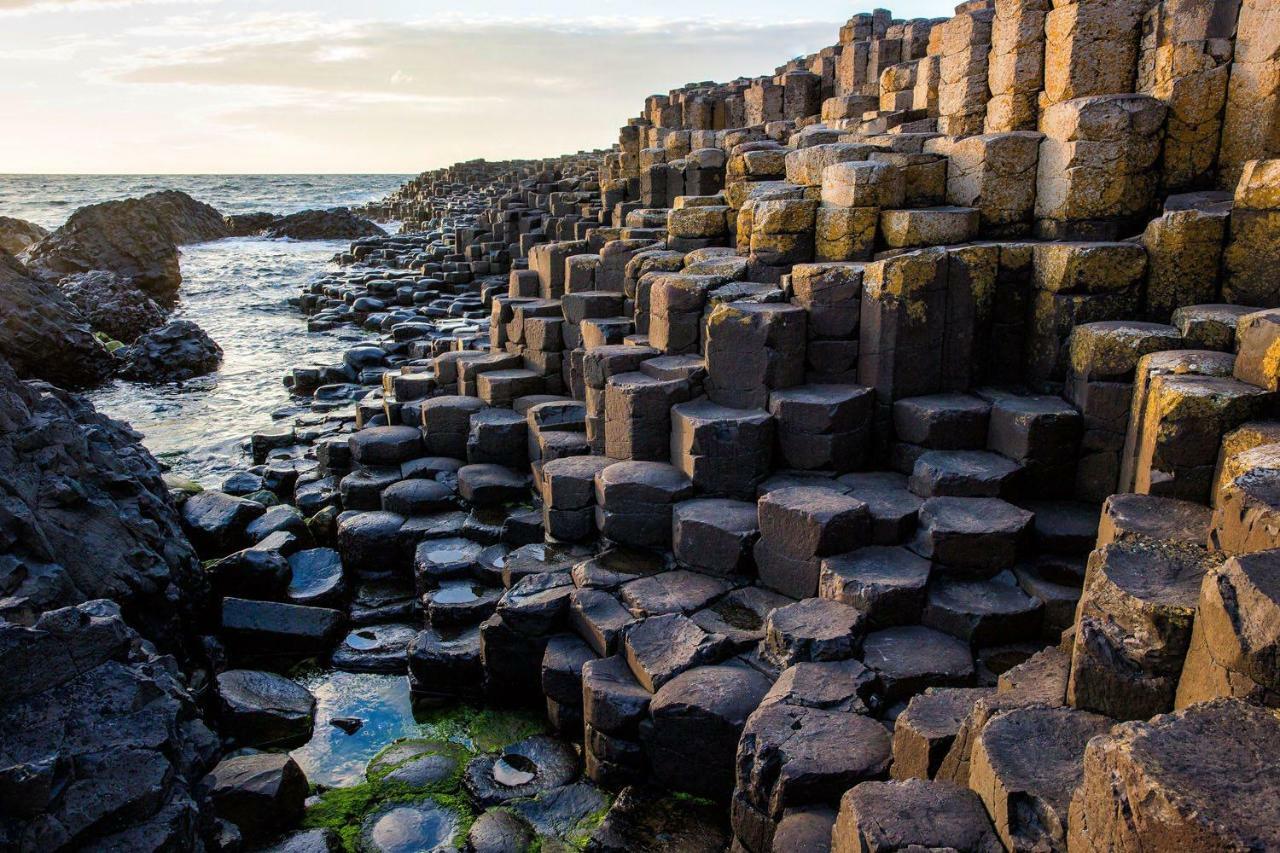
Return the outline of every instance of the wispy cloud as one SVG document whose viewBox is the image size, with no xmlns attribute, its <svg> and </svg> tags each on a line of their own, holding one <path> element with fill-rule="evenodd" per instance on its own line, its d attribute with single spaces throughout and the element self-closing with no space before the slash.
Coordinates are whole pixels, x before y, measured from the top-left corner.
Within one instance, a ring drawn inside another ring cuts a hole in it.
<svg viewBox="0 0 1280 853">
<path fill-rule="evenodd" d="M 213 3 L 219 0 L 0 0 L 0 16 L 28 15 L 49 12 L 70 12 L 131 6 L 154 5 L 179 5 Z"/>
</svg>

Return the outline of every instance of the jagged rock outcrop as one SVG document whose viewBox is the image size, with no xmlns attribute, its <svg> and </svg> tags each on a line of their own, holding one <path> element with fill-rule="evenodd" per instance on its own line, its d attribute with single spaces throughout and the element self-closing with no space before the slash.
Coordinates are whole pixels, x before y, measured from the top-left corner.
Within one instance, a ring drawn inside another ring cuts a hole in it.
<svg viewBox="0 0 1280 853">
<path fill-rule="evenodd" d="M 164 324 L 166 313 L 156 302 L 121 276 L 112 272 L 97 270 L 71 275 L 59 282 L 58 286 L 88 321 L 92 329 L 108 336 L 113 340 L 130 343 L 146 332 Z"/>
<path fill-rule="evenodd" d="M 219 742 L 201 720 L 173 657 L 162 655 L 126 625 L 117 606 L 110 601 L 95 600 L 45 613 L 32 626 L 0 619 L 0 815 L 0 849 L 17 851 L 112 850 L 198 850 L 212 834 L 210 811 L 201 807 L 195 784 L 218 758 Z"/>
<path fill-rule="evenodd" d="M 23 378 L 39 378 L 68 388 L 97 384 L 110 375 L 113 365 L 110 355 L 93 335 L 85 318 L 73 303 L 55 285 L 32 279 L 20 262 L 7 253 L 0 251 L 0 355 L 9 360 L 13 369 Z"/>
<path fill-rule="evenodd" d="M 49 234 L 47 229 L 34 223 L 12 217 L 0 216 L 0 249 L 16 256 Z"/>
<path fill-rule="evenodd" d="M 63 226 L 29 249 L 24 256 L 31 271 L 43 279 L 59 279 L 68 275 L 95 270 L 108 270 L 134 280 L 148 294 L 163 302 L 174 299 L 181 280 L 177 245 L 223 238 L 231 234 L 228 226 L 216 210 L 179 191 L 163 191 L 135 199 L 105 202 L 77 209 Z"/>
<path fill-rule="evenodd" d="M 279 218 L 263 230 L 263 235 L 272 238 L 288 238 L 300 240 L 340 239 L 355 239 L 372 236 L 385 236 L 385 232 L 372 221 L 355 215 L 348 208 L 334 208 L 326 210 L 307 210 Z"/>
<path fill-rule="evenodd" d="M 260 233 L 280 218 L 277 214 L 266 212 L 254 212 L 245 214 L 230 214 L 223 218 L 232 236 L 238 237 L 255 235 Z"/>
<path fill-rule="evenodd" d="M 222 349 L 194 321 L 178 320 L 141 336 L 131 345 L 117 350 L 115 355 L 121 363 L 120 376 L 131 380 L 153 383 L 181 381 L 217 370 L 222 360 Z"/>
<path fill-rule="evenodd" d="M 128 623 L 168 650 L 180 647 L 184 628 L 195 623 L 206 585 L 196 555 L 182 532 L 177 510 L 168 494 L 157 462 L 139 443 L 139 436 L 125 425 L 101 415 L 83 398 L 42 383 L 21 383 L 7 363 L 0 358 L 0 617 L 28 625 L 43 611 L 105 597 L 118 602 Z"/>
</svg>

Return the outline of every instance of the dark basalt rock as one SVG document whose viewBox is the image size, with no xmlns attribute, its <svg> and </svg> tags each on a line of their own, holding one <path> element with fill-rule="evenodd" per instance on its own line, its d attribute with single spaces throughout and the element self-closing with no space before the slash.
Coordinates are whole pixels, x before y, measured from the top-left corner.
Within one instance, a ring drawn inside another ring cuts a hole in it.
<svg viewBox="0 0 1280 853">
<path fill-rule="evenodd" d="M 522 853 L 530 847 L 534 840 L 534 833 L 526 821 L 505 808 L 494 808 L 485 812 L 477 818 L 468 835 L 468 844 L 473 853 Z"/>
<path fill-rule="evenodd" d="M 4 745 L 4 767 L 0 772 L 0 848 L 8 850 L 137 849 L 201 849 L 213 841 L 200 836 L 213 828 L 202 820 L 195 785 L 217 759 L 218 741 L 202 722 L 171 657 L 161 657 L 124 624 L 116 604 L 100 600 L 45 613 L 30 627 L 0 621 L 0 740 Z"/>
<path fill-rule="evenodd" d="M 481 807 L 493 806 L 519 798 L 530 797 L 567 784 L 577 776 L 580 764 L 573 749 L 562 741 L 546 736 L 538 735 L 509 746 L 498 756 L 479 756 L 468 764 L 462 781 L 470 799 Z"/>
<path fill-rule="evenodd" d="M 213 769 L 203 782 L 208 791 L 216 814 L 237 827 L 248 844 L 260 844 L 271 839 L 281 831 L 295 824 L 302 814 L 305 800 L 308 795 L 308 783 L 305 775 L 294 760 L 284 753 L 255 753 L 226 758 Z"/>
<path fill-rule="evenodd" d="M 253 212 L 245 214 L 232 214 L 224 216 L 224 221 L 231 235 L 236 237 L 253 236 L 261 233 L 280 218 L 277 214 L 266 212 Z"/>
<path fill-rule="evenodd" d="M 106 379 L 116 367 L 108 352 L 92 333 L 87 319 L 55 285 L 33 279 L 13 257 L 0 250 L 0 357 L 7 358 L 21 378 L 37 378 L 65 387 L 75 388 L 95 385 Z"/>
<path fill-rule="evenodd" d="M 310 829 L 293 833 L 276 844 L 264 849 L 264 853 L 337 853 L 342 849 L 340 837 L 330 829 Z"/>
<path fill-rule="evenodd" d="M 291 580 L 292 572 L 289 561 L 277 552 L 248 549 L 231 554 L 210 565 L 207 571 L 217 595 L 270 600 L 282 598 Z"/>
<path fill-rule="evenodd" d="M 182 381 L 216 371 L 221 364 L 223 352 L 220 346 L 192 321 L 178 320 L 170 323 L 159 329 L 142 335 L 132 344 L 116 351 L 115 356 L 121 364 L 120 375 L 127 379 L 151 383 Z"/>
<path fill-rule="evenodd" d="M 250 523 L 265 513 L 266 508 L 257 502 L 211 490 L 192 495 L 181 507 L 183 527 L 195 546 L 204 554 L 215 556 L 228 553 L 248 544 L 247 528 Z"/>
<path fill-rule="evenodd" d="M 274 673 L 254 670 L 227 670 L 216 676 L 220 719 L 224 730 L 235 737 L 240 744 L 254 746 L 303 741 L 310 736 L 314 724 L 315 700 L 307 689 L 289 679 Z"/>
<path fill-rule="evenodd" d="M 99 414 L 80 397 L 44 385 L 19 383 L 7 364 L 0 360 L 0 496 L 0 588 L 5 590 L 0 616 L 28 624 L 39 612 L 98 598 L 115 599 L 134 628 L 169 651 L 182 646 L 182 622 L 203 605 L 208 588 L 194 551 L 188 543 L 157 463 L 139 444 L 136 432 Z"/>
<path fill-rule="evenodd" d="M 359 840 L 359 849 L 373 853 L 448 853 L 455 850 L 452 840 L 461 828 L 461 821 L 458 814 L 428 799 L 418 803 L 390 804 L 376 811 L 367 818 L 361 828 Z"/>
<path fill-rule="evenodd" d="M 37 224 L 12 217 L 0 216 L 0 250 L 15 256 L 20 254 L 50 233 L 47 229 Z"/>
<path fill-rule="evenodd" d="M 287 238 L 299 240 L 351 240 L 372 236 L 385 236 L 386 232 L 371 221 L 355 215 L 349 209 L 340 207 L 326 210 L 306 210 L 275 219 L 260 232 L 268 238 Z"/>
<path fill-rule="evenodd" d="M 353 672 L 378 672 L 405 673 L 409 647 L 418 633 L 413 626 L 405 624 L 390 624 L 361 627 L 351 632 L 333 653 L 332 662 L 336 668 Z"/>
<path fill-rule="evenodd" d="M 113 272 L 96 270 L 70 275 L 58 282 L 58 286 L 87 320 L 94 331 L 100 332 L 115 340 L 130 343 L 149 330 L 162 326 L 165 321 L 165 312 L 158 304 L 129 280 Z"/>
<path fill-rule="evenodd" d="M 108 270 L 134 280 L 140 288 L 161 302 L 171 301 L 175 297 L 181 280 L 177 245 L 229 237 L 230 232 L 218 211 L 179 191 L 164 191 L 133 199 L 106 202 L 80 208 L 74 212 L 64 225 L 26 251 L 27 264 L 34 274 L 54 281 L 67 275 L 95 270 Z"/>
<path fill-rule="evenodd" d="M 589 842 L 588 849 L 597 853 L 718 853 L 726 849 L 729 841 L 722 808 L 687 798 L 676 798 L 653 789 L 640 787 L 627 787 L 622 790 Z"/>
</svg>

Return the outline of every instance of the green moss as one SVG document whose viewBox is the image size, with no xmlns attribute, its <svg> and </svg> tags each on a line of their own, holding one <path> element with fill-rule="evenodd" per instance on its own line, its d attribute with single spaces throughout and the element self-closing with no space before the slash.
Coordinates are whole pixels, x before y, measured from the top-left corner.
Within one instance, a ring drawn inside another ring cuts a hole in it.
<svg viewBox="0 0 1280 853">
<path fill-rule="evenodd" d="M 360 830 L 366 818 L 375 811 L 388 804 L 421 802 L 428 799 L 456 813 L 459 818 L 459 830 L 454 840 L 465 839 L 476 816 L 467 799 L 459 790 L 461 770 L 457 776 L 437 786 L 419 788 L 399 783 L 368 782 L 353 786 L 328 790 L 320 794 L 318 802 L 309 808 L 303 818 L 302 828 L 329 828 L 339 836 L 344 850 L 356 853 Z"/>
<path fill-rule="evenodd" d="M 419 719 L 425 737 L 457 743 L 474 752 L 491 753 L 531 736 L 546 732 L 546 725 L 542 717 L 530 711 L 483 708 L 467 705 L 457 705 L 446 708 L 432 709 Z"/>
<path fill-rule="evenodd" d="M 672 799 L 694 805 L 706 807 L 715 807 L 716 803 L 713 800 L 680 791 L 674 791 L 669 794 Z"/>
<path fill-rule="evenodd" d="M 576 850 L 586 850 L 591 839 L 609 812 L 611 804 L 607 803 L 604 807 L 582 819 L 567 836 L 566 840 L 570 846 Z"/>
</svg>

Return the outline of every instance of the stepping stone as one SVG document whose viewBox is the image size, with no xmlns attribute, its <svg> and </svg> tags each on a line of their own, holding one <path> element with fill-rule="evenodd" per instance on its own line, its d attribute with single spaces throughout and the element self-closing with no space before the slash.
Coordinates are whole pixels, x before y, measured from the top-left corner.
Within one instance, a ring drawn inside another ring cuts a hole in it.
<svg viewBox="0 0 1280 853">
<path fill-rule="evenodd" d="M 682 381 L 660 381 L 637 371 L 610 376 L 604 394 L 604 454 L 614 459 L 662 462 L 673 458 L 671 438 L 674 432 L 672 417 L 673 407 L 686 402 L 689 396 L 688 384 Z"/>
<path fill-rule="evenodd" d="M 505 808 L 498 807 L 489 810 L 480 815 L 472 825 L 467 837 L 468 849 L 477 853 L 512 853 L 529 849 L 534 843 L 535 833 L 525 820 Z"/>
<path fill-rule="evenodd" d="M 501 589 L 485 586 L 471 579 L 443 580 L 437 589 L 425 594 L 422 599 L 429 625 L 439 630 L 455 629 L 478 624 L 488 618 L 494 612 L 503 593 Z"/>
<path fill-rule="evenodd" d="M 404 517 L 394 513 L 379 511 L 353 513 L 340 517 L 337 530 L 337 548 L 347 569 L 356 573 L 385 574 L 399 571 L 406 551 L 402 529 L 405 523 Z"/>
<path fill-rule="evenodd" d="M 408 648 L 410 689 L 417 695 L 446 698 L 467 697 L 476 692 L 481 674 L 480 636 L 478 628 L 470 628 L 460 632 L 443 633 L 429 628 L 418 633 Z"/>
<path fill-rule="evenodd" d="M 1033 515 L 998 498 L 974 498 L 940 497 L 927 499 L 920 509 L 920 527 L 911 548 L 918 554 L 930 559 L 946 574 L 957 577 L 988 578 L 1015 564 L 1026 547 Z"/>
<path fill-rule="evenodd" d="M 472 464 L 488 463 L 519 469 L 529 464 L 528 445 L 529 426 L 526 416 L 508 409 L 494 408 L 475 413 L 471 418 L 467 444 L 467 461 Z"/>
<path fill-rule="evenodd" d="M 865 613 L 869 627 L 880 628 L 917 623 L 923 610 L 931 569 L 931 562 L 902 547 L 868 546 L 843 555 L 822 560 L 818 594 L 823 598 L 842 602 Z"/>
<path fill-rule="evenodd" d="M 533 543 L 516 549 L 508 553 L 503 561 L 500 580 L 504 586 L 511 587 L 526 577 L 539 574 L 568 572 L 584 558 L 589 552 L 579 547 L 541 543 Z"/>
<path fill-rule="evenodd" d="M 1020 465 L 997 454 L 984 451 L 930 451 L 923 454 L 916 460 L 909 483 L 910 490 L 921 498 L 940 497 L 1009 497 L 1015 492 L 1021 469 Z"/>
<path fill-rule="evenodd" d="M 1219 696 L 1233 696 L 1266 703 L 1280 695 L 1280 619 L 1280 555 L 1273 550 L 1231 558 L 1223 565 L 1209 570 L 1202 585 L 1189 650 L 1180 678 L 1175 706 L 1180 708 Z"/>
<path fill-rule="evenodd" d="M 995 692 L 993 688 L 952 688 L 930 688 L 912 697 L 905 710 L 895 720 L 893 736 L 893 756 L 892 777 L 901 780 L 915 778 L 927 780 L 934 778 L 951 747 L 964 721 L 978 699 L 991 695 Z"/>
<path fill-rule="evenodd" d="M 1046 556 L 1014 567 L 1013 573 L 1018 585 L 1027 595 L 1040 602 L 1042 609 L 1040 639 L 1049 642 L 1057 642 L 1061 637 L 1062 633 L 1073 626 L 1084 576 L 1083 560 L 1076 558 L 1060 558 L 1052 556 Z"/>
<path fill-rule="evenodd" d="M 531 799 L 514 801 L 511 805 L 513 811 L 528 822 L 540 836 L 546 839 L 571 839 L 596 815 L 604 811 L 609 806 L 609 799 L 603 791 L 588 782 L 577 782 L 549 790 Z"/>
<path fill-rule="evenodd" d="M 249 524 L 265 513 L 266 509 L 263 504 L 211 490 L 207 490 L 190 496 L 181 506 L 182 523 L 184 530 L 199 553 L 206 557 L 224 555 L 251 544 L 248 540 L 246 531 Z"/>
<path fill-rule="evenodd" d="M 477 575 L 481 555 L 485 550 L 483 546 L 468 539 L 456 537 L 444 539 L 430 539 L 419 544 L 414 553 L 414 574 L 416 584 L 421 594 L 436 588 L 447 580 L 471 579 Z"/>
<path fill-rule="evenodd" d="M 1039 636 L 1042 617 L 1042 605 L 1022 591 L 1011 573 L 1006 572 L 989 581 L 974 581 L 939 578 L 930 585 L 921 624 L 950 634 L 968 642 L 973 648 L 1033 640 Z"/>
<path fill-rule="evenodd" d="M 350 608 L 350 620 L 353 625 L 371 625 L 397 621 L 406 622 L 414 618 L 415 604 L 413 588 L 398 579 L 368 581 L 359 585 Z"/>
<path fill-rule="evenodd" d="M 529 483 L 526 477 L 504 466 L 487 464 L 475 464 L 462 467 L 458 472 L 458 487 L 460 496 L 465 500 L 477 506 L 494 506 L 505 503 L 524 501 L 529 498 Z"/>
<path fill-rule="evenodd" d="M 1173 498 L 1136 494 L 1117 494 L 1109 497 L 1103 504 L 1095 547 L 1101 548 L 1111 543 L 1144 540 L 1151 542 L 1167 542 L 1203 547 L 1209 538 L 1213 512 L 1202 505 Z"/>
<path fill-rule="evenodd" d="M 708 633 L 684 615 L 672 613 L 645 619 L 633 625 L 626 631 L 623 649 L 624 655 L 635 678 L 647 691 L 655 692 L 674 677 L 696 666 L 718 663 L 729 655 L 731 650 L 726 638 L 720 635 Z"/>
<path fill-rule="evenodd" d="M 470 800 L 479 807 L 489 807 L 520 798 L 531 797 L 572 782 L 579 772 L 578 758 L 572 747 L 552 737 L 537 735 L 506 747 L 500 755 L 482 755 L 469 762 L 463 776 L 463 786 Z"/>
<path fill-rule="evenodd" d="M 548 642 L 542 662 L 541 673 L 542 692 L 549 698 L 561 704 L 581 708 L 583 699 L 582 686 L 582 669 L 586 663 L 598 657 L 590 647 L 577 636 L 565 634 L 552 637 Z"/>
<path fill-rule="evenodd" d="M 298 831 L 286 836 L 276 844 L 262 849 L 268 853 L 336 853 L 341 847 L 340 839 L 336 833 L 328 829 L 313 829 Z"/>
<path fill-rule="evenodd" d="M 310 737 L 314 725 L 315 699 L 308 690 L 295 682 L 274 673 L 252 670 L 227 670 L 217 675 L 218 714 L 223 730 L 234 737 L 238 743 L 248 746 L 259 746 L 304 741 Z"/>
<path fill-rule="evenodd" d="M 660 552 L 620 547 L 614 547 L 576 563 L 572 568 L 573 581 L 579 588 L 614 589 L 630 581 L 664 572 L 669 569 L 669 562 Z"/>
<path fill-rule="evenodd" d="M 702 608 L 729 590 L 732 585 L 725 580 L 684 570 L 677 570 L 653 575 L 628 582 L 620 588 L 620 597 L 623 603 L 636 618 L 641 618 L 672 613 L 690 613 Z"/>
<path fill-rule="evenodd" d="M 251 522 L 246 528 L 246 534 L 253 543 L 260 543 L 272 534 L 278 532 L 289 532 L 303 541 L 310 541 L 310 532 L 302 515 L 296 508 L 288 505 L 281 505 L 268 508 L 263 515 Z"/>
<path fill-rule="evenodd" d="M 1210 547 L 1227 552 L 1243 553 L 1280 548 L 1280 539 L 1275 532 L 1280 529 L 1280 469 L 1256 469 L 1238 477 L 1223 487 L 1214 516 L 1209 541 Z"/>
<path fill-rule="evenodd" d="M 1089 742 L 1083 757 L 1083 778 L 1070 803 L 1068 844 L 1092 844 L 1094 849 L 1139 849 L 1152 838 L 1174 840 L 1196 850 L 1271 849 L 1280 844 L 1280 817 L 1274 792 L 1280 787 L 1280 722 L 1271 710 L 1238 701 L 1219 699 L 1147 722 L 1136 722 L 1112 729 L 1112 733 Z"/>
<path fill-rule="evenodd" d="M 856 659 L 826 662 L 800 662 L 783 670 L 761 703 L 761 707 L 771 704 L 783 704 L 859 714 L 869 714 L 881 706 L 876 674 Z"/>
<path fill-rule="evenodd" d="M 769 411 L 776 423 L 777 443 L 785 467 L 803 470 L 817 469 L 847 471 L 861 466 L 864 462 L 873 411 L 874 392 L 864 385 L 808 385 L 772 391 L 769 396 Z"/>
<path fill-rule="evenodd" d="M 828 853 L 831 849 L 831 835 L 837 814 L 833 809 L 823 806 L 804 806 L 786 810 L 778 824 L 773 837 L 773 844 L 777 850 L 801 850 L 813 853 Z"/>
<path fill-rule="evenodd" d="M 586 662 L 582 669 L 584 720 L 591 728 L 604 733 L 621 737 L 635 736 L 639 722 L 647 717 L 652 695 L 637 682 L 626 661 L 620 654 L 615 656 Z"/>
<path fill-rule="evenodd" d="M 1098 538 L 1099 526 L 1099 514 L 1096 505 L 1073 501 L 1021 501 L 1022 507 L 1034 514 L 1033 530 L 1036 552 L 1064 555 L 1086 555 L 1094 548 Z"/>
<path fill-rule="evenodd" d="M 1003 848 L 980 799 L 971 791 L 947 782 L 910 779 L 899 781 L 866 781 L 843 794 L 832 836 L 832 853 L 851 853 L 868 850 L 953 850 L 959 853 L 1001 853 Z"/>
<path fill-rule="evenodd" d="M 284 556 L 275 552 L 249 549 L 232 554 L 211 564 L 204 571 L 217 595 L 259 599 L 275 599 L 282 598 L 291 580 L 292 572 L 289 562 Z"/>
<path fill-rule="evenodd" d="M 1178 680 L 1191 639 L 1192 625 L 1205 573 L 1222 562 L 1222 555 L 1210 555 L 1200 548 L 1143 542 L 1127 542 L 1108 545 L 1090 555 L 1088 578 L 1077 616 L 1068 699 L 1074 707 L 1100 712 L 1119 720 L 1146 719 L 1172 709 Z"/>
<path fill-rule="evenodd" d="M 426 452 L 435 457 L 444 457 L 458 460 L 466 458 L 471 416 L 487 407 L 484 402 L 474 397 L 460 396 L 442 396 L 429 399 L 422 403 L 422 435 Z"/>
<path fill-rule="evenodd" d="M 758 705 L 770 686 L 767 678 L 757 671 L 738 665 L 700 666 L 684 672 L 665 684 L 653 697 L 649 707 L 651 718 L 640 731 L 655 782 L 667 788 L 712 798 L 727 798 L 734 787 L 733 768 L 738 741 L 747 718 Z M 688 745 L 697 743 L 698 750 L 690 750 Z"/>
<path fill-rule="evenodd" d="M 256 753 L 223 758 L 200 783 L 208 790 L 216 816 L 237 826 L 246 844 L 261 844 L 271 840 L 282 831 L 295 825 L 302 816 L 309 786 L 306 777 L 295 761 L 286 754 L 274 753 Z"/>
<path fill-rule="evenodd" d="M 346 589 L 341 559 L 337 552 L 329 548 L 316 548 L 294 552 L 288 559 L 292 576 L 285 594 L 289 603 L 313 606 L 331 606 L 343 600 Z"/>
<path fill-rule="evenodd" d="M 341 479 L 338 489 L 344 509 L 351 510 L 378 510 L 382 507 L 381 498 L 382 492 L 402 478 L 399 467 L 382 468 L 362 468 L 348 474 Z"/>
<path fill-rule="evenodd" d="M 933 450 L 977 450 L 986 446 L 989 419 L 991 404 L 973 395 L 958 393 L 941 394 L 907 398 L 894 401 L 892 408 L 894 431 L 898 440 Z"/>
<path fill-rule="evenodd" d="M 762 656 L 781 669 L 800 662 L 816 662 L 848 659 L 857 655 L 865 628 L 865 616 L 861 611 L 841 602 L 822 598 L 811 598 L 772 610 L 766 620 L 765 638 L 761 647 Z"/>
<path fill-rule="evenodd" d="M 908 477 L 892 472 L 868 472 L 842 475 L 837 481 L 851 496 L 866 503 L 871 517 L 871 543 L 878 545 L 893 545 L 905 543 L 916 530 L 919 507 L 923 501 L 908 489 Z"/>
<path fill-rule="evenodd" d="M 647 547 L 670 550 L 672 538 L 672 505 L 692 496 L 693 486 L 685 475 L 671 465 L 655 462 L 619 462 L 600 471 L 595 478 L 596 508 L 596 522 L 601 535 L 619 544 L 642 548 Z"/>
<path fill-rule="evenodd" d="M 768 704 L 755 711 L 746 722 L 737 748 L 735 797 L 740 797 L 774 823 L 781 820 L 786 807 L 835 800 L 857 783 L 885 777 L 892 757 L 890 736 L 882 723 L 861 714 L 784 704 Z"/>
<path fill-rule="evenodd" d="M 1092 737 L 1108 733 L 1114 721 L 1103 716 L 1069 708 L 1034 707 L 1013 710 L 992 718 L 974 743 L 970 773 L 970 787 L 984 802 L 1000 838 L 1009 849 L 1066 849 L 1068 810 L 1072 794 L 1082 779 L 1085 748 Z"/>
<path fill-rule="evenodd" d="M 413 626 L 405 624 L 390 624 L 361 627 L 351 632 L 333 653 L 332 663 L 335 668 L 351 672 L 374 672 L 401 673 L 405 671 L 408 648 L 418 632 Z"/>
<path fill-rule="evenodd" d="M 222 600 L 221 626 L 230 646 L 251 653 L 289 656 L 326 654 L 336 640 L 345 618 L 341 611 L 323 608 L 227 597 Z"/>
<path fill-rule="evenodd" d="M 399 481 L 388 486 L 381 493 L 382 509 L 405 516 L 416 516 L 448 511 L 457 508 L 457 497 L 449 487 L 435 480 L 413 478 Z"/>
<path fill-rule="evenodd" d="M 423 448 L 423 438 L 422 431 L 416 427 L 406 426 L 383 426 L 363 429 L 351 435 L 348 440 L 352 461 L 363 466 L 396 466 L 422 454 Z"/>
<path fill-rule="evenodd" d="M 508 628 L 527 637 L 547 636 L 562 630 L 566 627 L 569 596 L 574 590 L 571 579 L 567 573 L 551 572 L 527 576 L 519 581 L 504 594 L 499 602 L 496 612 Z"/>
<path fill-rule="evenodd" d="M 691 619 L 707 632 L 724 636 L 736 652 L 748 651 L 765 637 L 765 622 L 771 611 L 792 603 L 791 599 L 760 587 L 751 586 L 731 591 L 711 605 L 694 613 Z"/>
<path fill-rule="evenodd" d="M 751 564 L 751 548 L 759 534 L 756 504 L 725 499 L 708 498 L 686 501 L 676 504 L 673 514 L 673 551 L 677 560 L 693 569 L 715 575 L 728 575 L 747 571 Z"/>
<path fill-rule="evenodd" d="M 904 248 L 953 245 L 970 241 L 978 236 L 979 214 L 977 209 L 965 207 L 935 207 L 916 209 L 882 210 L 880 218 L 881 239 L 891 248 Z"/>
<path fill-rule="evenodd" d="M 422 456 L 404 463 L 400 466 L 401 476 L 406 479 L 436 479 L 444 475 L 455 474 L 465 463 L 460 459 L 438 456 Z"/>
<path fill-rule="evenodd" d="M 544 522 L 549 536 L 564 541 L 582 541 L 595 535 L 595 476 L 614 462 L 604 457 L 582 455 L 549 460 L 542 463 L 539 481 L 544 510 Z"/>
<path fill-rule="evenodd" d="M 625 629 L 634 621 L 633 616 L 614 596 L 604 591 L 592 589 L 576 589 L 569 595 L 569 622 L 574 631 L 588 643 L 599 656 L 611 655 L 617 652 Z"/>
<path fill-rule="evenodd" d="M 359 836 L 360 849 L 374 853 L 416 853 L 420 851 L 444 851 L 452 849 L 452 840 L 462 828 L 462 820 L 457 813 L 429 799 L 417 803 L 389 804 L 378 809 L 366 818 L 361 826 Z"/>
<path fill-rule="evenodd" d="M 689 478 L 701 494 L 746 500 L 754 496 L 757 485 L 769 475 L 774 439 L 774 418 L 765 411 L 728 408 L 703 398 L 670 407 L 669 441 L 663 436 L 663 444 L 672 462 Z"/>
<path fill-rule="evenodd" d="M 947 634 L 922 626 L 909 626 L 886 629 L 868 634 L 863 644 L 863 662 L 879 674 L 887 700 L 891 702 L 905 700 L 929 687 L 969 686 L 974 676 L 973 658 L 968 645 Z"/>
<path fill-rule="evenodd" d="M 815 596 L 822 557 L 844 553 L 869 542 L 870 517 L 866 503 L 827 488 L 781 488 L 764 495 L 758 503 L 761 536 L 754 549 L 761 581 L 772 589 L 796 599 Z"/>
</svg>

